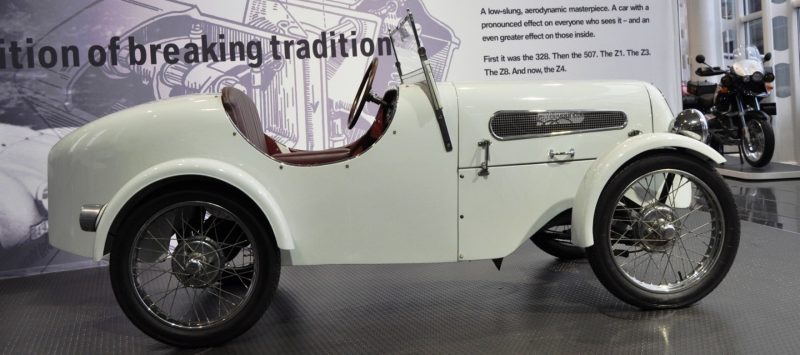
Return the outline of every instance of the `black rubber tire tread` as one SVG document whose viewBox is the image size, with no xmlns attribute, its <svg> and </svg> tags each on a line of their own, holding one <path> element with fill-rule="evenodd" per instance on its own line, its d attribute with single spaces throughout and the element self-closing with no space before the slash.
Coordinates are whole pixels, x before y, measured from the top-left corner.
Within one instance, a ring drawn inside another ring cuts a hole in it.
<svg viewBox="0 0 800 355">
<path fill-rule="evenodd" d="M 763 167 L 769 164 L 773 156 L 775 147 L 775 142 L 774 131 L 770 124 L 766 120 L 759 118 L 752 118 L 746 123 L 749 125 L 753 122 L 758 122 L 763 130 L 765 140 L 764 145 L 764 152 L 758 160 L 750 160 L 746 154 L 743 154 L 745 161 L 752 166 L 758 168 Z M 744 140 L 740 144 L 743 152 L 745 151 Z"/>
<path fill-rule="evenodd" d="M 555 235 L 546 229 L 556 226 L 563 226 L 571 224 L 571 213 L 562 213 L 549 222 L 541 229 L 530 238 L 532 242 L 544 252 L 559 259 L 568 260 L 582 259 L 586 257 L 584 249 L 576 246 L 555 240 Z"/>
<path fill-rule="evenodd" d="M 192 189 L 168 193 L 146 202 L 131 211 L 130 215 L 125 217 L 120 233 L 112 246 L 109 267 L 112 287 L 118 303 L 126 315 L 135 326 L 151 337 L 164 343 L 178 347 L 191 348 L 216 346 L 226 342 L 240 335 L 249 329 L 259 320 L 270 304 L 278 285 L 281 265 L 280 254 L 273 236 L 265 221 L 258 218 L 241 203 L 219 192 Z M 134 285 L 129 280 L 130 267 L 128 261 L 136 233 L 152 214 L 166 207 L 184 201 L 203 201 L 213 203 L 226 208 L 239 218 L 253 233 L 255 241 L 252 247 L 259 261 L 259 277 L 253 280 L 255 284 L 250 297 L 242 309 L 232 318 L 220 324 L 204 329 L 190 330 L 170 326 L 151 315 L 147 309 L 139 302 Z"/>
<path fill-rule="evenodd" d="M 735 203 L 729 188 L 717 171 L 708 163 L 700 160 L 688 154 L 674 153 L 664 153 L 645 157 L 629 164 L 616 173 L 609 181 L 599 198 L 593 222 L 594 240 L 593 246 L 586 248 L 587 257 L 594 272 L 600 281 L 611 293 L 624 302 L 643 309 L 658 309 L 686 307 L 702 299 L 717 287 L 727 274 L 735 258 L 739 246 L 740 224 Z M 649 172 L 661 169 L 675 169 L 684 171 L 693 175 L 705 182 L 719 201 L 722 210 L 725 227 L 723 243 L 719 258 L 706 275 L 706 279 L 691 287 L 676 293 L 668 294 L 651 292 L 637 286 L 624 275 L 613 259 L 607 226 L 616 207 L 616 198 L 632 181 Z"/>
</svg>

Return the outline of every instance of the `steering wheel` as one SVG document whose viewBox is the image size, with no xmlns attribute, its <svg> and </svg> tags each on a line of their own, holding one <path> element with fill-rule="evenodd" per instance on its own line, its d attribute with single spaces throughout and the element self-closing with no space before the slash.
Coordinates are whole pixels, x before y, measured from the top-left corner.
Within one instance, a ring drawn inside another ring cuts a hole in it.
<svg viewBox="0 0 800 355">
<path fill-rule="evenodd" d="M 352 130 L 355 126 L 362 112 L 367 101 L 382 104 L 386 103 L 382 99 L 377 97 L 371 93 L 372 85 L 377 71 L 379 59 L 375 57 L 370 64 L 366 72 L 365 73 L 351 107 L 348 120 L 348 129 Z"/>
</svg>

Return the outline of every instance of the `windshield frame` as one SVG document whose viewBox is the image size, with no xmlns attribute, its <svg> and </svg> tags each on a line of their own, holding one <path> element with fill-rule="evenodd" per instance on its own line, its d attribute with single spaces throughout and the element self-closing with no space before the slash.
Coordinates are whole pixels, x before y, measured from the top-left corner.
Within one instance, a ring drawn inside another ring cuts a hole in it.
<svg viewBox="0 0 800 355">
<path fill-rule="evenodd" d="M 452 151 L 452 145 L 444 117 L 438 89 L 436 85 L 431 66 L 428 60 L 427 52 L 421 42 L 414 19 L 413 15 L 409 9 L 406 16 L 401 19 L 396 27 L 390 30 L 388 35 L 396 61 L 395 64 L 402 84 L 411 83 L 419 83 L 426 87 L 429 100 L 434 111 L 441 132 L 446 152 Z M 403 26 L 409 25 L 414 37 L 423 75 L 420 81 L 411 79 L 419 77 L 418 71 L 421 69 L 416 69 L 408 73 L 404 74 L 394 37 L 396 33 L 400 32 L 402 37 L 407 30 Z"/>
</svg>

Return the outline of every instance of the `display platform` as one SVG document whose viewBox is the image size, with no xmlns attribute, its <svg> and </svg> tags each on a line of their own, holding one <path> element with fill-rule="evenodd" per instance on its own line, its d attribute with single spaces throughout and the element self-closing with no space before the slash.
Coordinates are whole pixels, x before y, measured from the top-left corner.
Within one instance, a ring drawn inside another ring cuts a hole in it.
<svg viewBox="0 0 800 355">
<path fill-rule="evenodd" d="M 712 294 L 695 306 L 680 310 L 640 311 L 617 300 L 599 284 L 587 262 L 560 262 L 527 243 L 505 260 L 499 273 L 490 261 L 449 264 L 371 266 L 321 266 L 284 268 L 278 291 L 270 309 L 250 331 L 220 348 L 195 350 L 191 353 L 368 354 L 388 353 L 467 354 L 601 353 L 605 354 L 796 353 L 800 346 L 796 325 L 800 323 L 800 304 L 798 300 L 800 260 L 800 235 L 748 222 L 742 222 L 741 250 L 728 276 Z M 175 349 L 145 336 L 126 319 L 113 298 L 107 267 L 0 281 L 0 353 L 82 353 L 175 353 Z"/>
<path fill-rule="evenodd" d="M 726 155 L 727 162 L 723 165 L 717 168 L 720 174 L 727 177 L 744 180 L 760 181 L 761 180 L 773 180 L 800 179 L 800 166 L 785 163 L 773 162 L 762 168 L 754 168 L 746 163 L 742 164 L 739 159 L 738 155 Z"/>
</svg>

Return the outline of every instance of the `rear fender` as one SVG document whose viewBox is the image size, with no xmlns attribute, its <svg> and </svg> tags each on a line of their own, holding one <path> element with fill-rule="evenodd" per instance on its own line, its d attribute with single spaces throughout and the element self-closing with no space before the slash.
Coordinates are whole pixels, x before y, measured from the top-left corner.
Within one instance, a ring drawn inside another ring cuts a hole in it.
<svg viewBox="0 0 800 355">
<path fill-rule="evenodd" d="M 206 158 L 192 158 L 175 160 L 162 163 L 145 170 L 127 182 L 113 197 L 105 206 L 99 217 L 94 248 L 94 259 L 98 260 L 103 257 L 107 237 L 112 225 L 119 215 L 126 203 L 132 199 L 138 193 L 153 184 L 168 178 L 190 175 L 209 177 L 226 183 L 238 189 L 252 200 L 261 210 L 267 218 L 272 228 L 278 247 L 284 250 L 293 250 L 295 246 L 289 230 L 287 222 L 281 210 L 266 188 L 248 173 L 230 164 Z"/>
<path fill-rule="evenodd" d="M 724 157 L 708 146 L 696 140 L 676 134 L 668 133 L 649 133 L 639 135 L 624 141 L 596 160 L 586 173 L 578 189 L 572 213 L 572 244 L 581 247 L 588 247 L 593 245 L 593 226 L 595 211 L 600 195 L 609 181 L 620 168 L 632 161 L 641 154 L 658 150 L 679 150 L 715 164 L 720 164 L 726 161 Z M 679 191 L 680 196 L 678 204 L 683 205 L 691 198 L 690 191 Z"/>
</svg>

